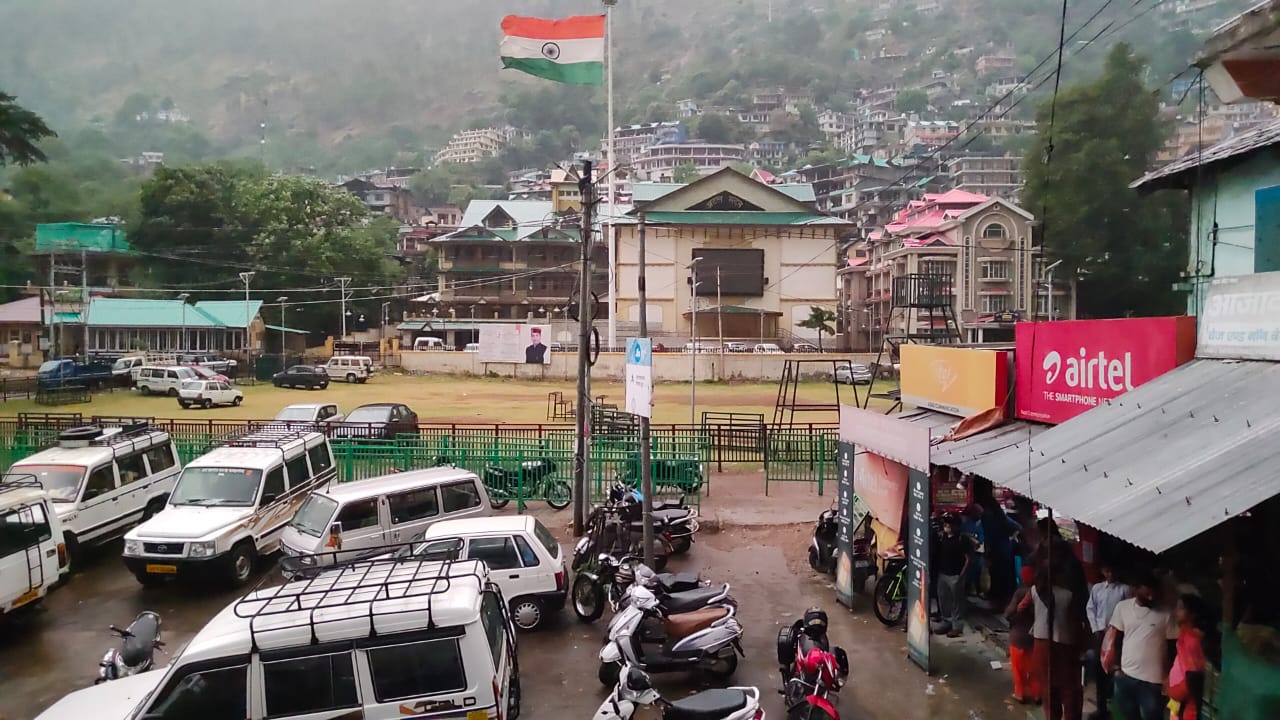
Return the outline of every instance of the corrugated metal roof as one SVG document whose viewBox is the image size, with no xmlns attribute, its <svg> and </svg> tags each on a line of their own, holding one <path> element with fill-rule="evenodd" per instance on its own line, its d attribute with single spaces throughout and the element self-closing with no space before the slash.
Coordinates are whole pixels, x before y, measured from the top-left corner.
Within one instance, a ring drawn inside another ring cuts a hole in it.
<svg viewBox="0 0 1280 720">
<path fill-rule="evenodd" d="M 1186 172 L 1280 143 L 1280 119 L 1220 142 L 1198 153 L 1194 152 L 1188 156 L 1152 171 L 1130 184 L 1130 188 L 1135 189 L 1150 185 L 1150 189 L 1180 186 L 1176 178 Z"/>
<path fill-rule="evenodd" d="M 1032 440 L 1029 448 L 1013 446 L 991 455 L 971 471 L 1040 502 L 1062 514 L 1154 552 L 1163 552 L 1280 493 L 1280 414 L 1280 362 L 1195 360 L 1041 434 Z"/>
<path fill-rule="evenodd" d="M 32 296 L 7 303 L 0 304 L 0 324 L 40 324 L 42 303 L 40 297 Z"/>
<path fill-rule="evenodd" d="M 931 462 L 935 464 L 955 468 L 965 472 L 983 475 L 974 468 L 980 467 L 993 456 L 1004 451 L 1019 452 L 1025 457 L 1028 438 L 1032 438 L 1049 429 L 1049 426 L 1021 421 L 1013 421 L 961 440 L 940 443 L 931 449 Z"/>
<path fill-rule="evenodd" d="M 225 328 L 244 328 L 246 319 L 246 305 L 244 301 L 204 301 L 184 307 L 184 302 L 179 300 L 138 299 L 132 298 L 93 298 L 89 305 L 88 317 L 90 326 L 149 327 Z M 254 300 L 249 302 L 247 315 L 250 320 L 258 315 L 262 302 Z"/>
</svg>

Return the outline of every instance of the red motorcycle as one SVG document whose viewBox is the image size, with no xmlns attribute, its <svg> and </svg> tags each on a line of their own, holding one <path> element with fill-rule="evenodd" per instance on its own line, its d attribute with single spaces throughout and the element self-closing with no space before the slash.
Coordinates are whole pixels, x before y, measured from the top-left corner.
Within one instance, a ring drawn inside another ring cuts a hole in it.
<svg viewBox="0 0 1280 720">
<path fill-rule="evenodd" d="M 810 608 L 800 620 L 779 630 L 777 646 L 784 702 L 789 720 L 839 720 L 839 714 L 835 706 L 835 694 L 844 686 L 849 674 L 849 661 L 846 653 L 841 647 L 831 648 L 827 637 L 828 621 L 827 613 L 819 608 Z"/>
</svg>

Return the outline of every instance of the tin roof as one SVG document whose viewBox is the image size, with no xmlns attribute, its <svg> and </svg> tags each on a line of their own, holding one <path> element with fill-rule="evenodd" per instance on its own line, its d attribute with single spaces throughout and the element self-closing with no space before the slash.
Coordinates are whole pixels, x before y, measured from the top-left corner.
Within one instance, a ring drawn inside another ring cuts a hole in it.
<svg viewBox="0 0 1280 720">
<path fill-rule="evenodd" d="M 244 328 L 246 319 L 246 303 L 242 301 L 203 301 L 187 306 L 182 300 L 172 300 L 94 297 L 90 302 L 88 316 L 90 326 L 150 327 L 225 328 Z M 262 303 L 255 300 L 249 302 L 247 317 L 251 320 L 259 314 Z"/>
<path fill-rule="evenodd" d="M 1191 171 L 1253 152 L 1280 143 L 1280 120 L 1277 120 L 1223 141 L 1200 152 L 1194 152 L 1187 156 L 1148 173 L 1130 184 L 1130 188 L 1136 189 L 1153 190 L 1176 187 L 1187 187 L 1190 181 L 1184 175 Z"/>
</svg>

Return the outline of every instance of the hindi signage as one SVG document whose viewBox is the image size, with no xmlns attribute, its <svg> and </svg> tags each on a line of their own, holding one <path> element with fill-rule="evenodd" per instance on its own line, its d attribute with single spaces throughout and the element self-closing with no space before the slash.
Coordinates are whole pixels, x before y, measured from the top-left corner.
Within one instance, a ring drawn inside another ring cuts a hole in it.
<svg viewBox="0 0 1280 720">
<path fill-rule="evenodd" d="M 1201 316 L 1196 356 L 1203 358 L 1260 360 L 1280 361 L 1280 271 L 1216 279 L 1210 284 Z"/>
</svg>

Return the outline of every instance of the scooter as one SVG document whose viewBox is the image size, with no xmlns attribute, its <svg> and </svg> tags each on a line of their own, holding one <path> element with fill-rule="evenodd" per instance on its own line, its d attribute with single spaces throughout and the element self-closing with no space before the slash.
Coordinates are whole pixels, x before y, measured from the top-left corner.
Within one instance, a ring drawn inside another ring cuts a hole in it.
<svg viewBox="0 0 1280 720">
<path fill-rule="evenodd" d="M 653 505 L 654 534 L 663 537 L 670 545 L 672 554 L 683 554 L 690 550 L 696 533 L 700 527 L 697 520 L 698 511 L 685 505 L 682 498 L 678 501 L 667 501 Z M 622 483 L 617 483 L 610 489 L 609 499 L 619 510 L 625 520 L 631 524 L 633 531 L 643 533 L 643 495 L 637 490 Z"/>
<path fill-rule="evenodd" d="M 642 575 L 644 584 L 656 593 L 664 595 L 692 591 L 708 586 L 708 582 L 696 573 L 656 573 L 632 557 L 616 558 L 607 554 L 600 554 L 594 569 L 583 569 L 577 572 L 571 592 L 574 612 L 582 622 L 593 622 L 603 614 L 606 603 L 617 613 L 627 589 Z"/>
<path fill-rule="evenodd" d="M 122 639 L 121 647 L 107 650 L 99 664 L 99 673 L 94 685 L 152 670 L 155 650 L 163 650 L 164 644 L 161 640 L 161 618 L 156 612 L 144 611 L 124 630 L 113 625 L 109 626 L 110 631 Z"/>
<path fill-rule="evenodd" d="M 810 608 L 801 619 L 779 631 L 777 648 L 785 707 L 791 720 L 840 720 L 834 704 L 835 695 L 846 683 L 850 668 L 847 654 L 841 647 L 831 648 L 827 635 L 827 614 L 819 608 Z"/>
<path fill-rule="evenodd" d="M 760 693 L 756 687 L 736 687 L 708 690 L 671 702 L 666 700 L 652 687 L 648 673 L 627 665 L 621 672 L 618 683 L 593 716 L 594 720 L 630 720 L 640 705 L 657 705 L 661 707 L 663 720 L 764 720 L 766 714 L 760 706 Z"/>
<path fill-rule="evenodd" d="M 835 571 L 835 562 L 837 546 L 838 525 L 837 514 L 833 507 L 822 512 L 819 517 L 808 552 L 809 565 L 815 570 L 821 573 L 830 574 Z"/>
<path fill-rule="evenodd" d="M 634 586 L 631 604 L 620 612 L 611 624 L 607 642 L 599 654 L 598 680 L 607 687 L 616 685 L 624 663 L 649 672 L 679 672 L 701 670 L 718 679 L 728 678 L 736 671 L 743 631 L 735 616 L 735 608 L 726 605 L 706 607 L 693 612 L 663 616 L 656 596 L 646 588 Z M 662 623 L 649 623 L 642 629 L 643 621 L 650 618 L 660 618 Z"/>
</svg>

